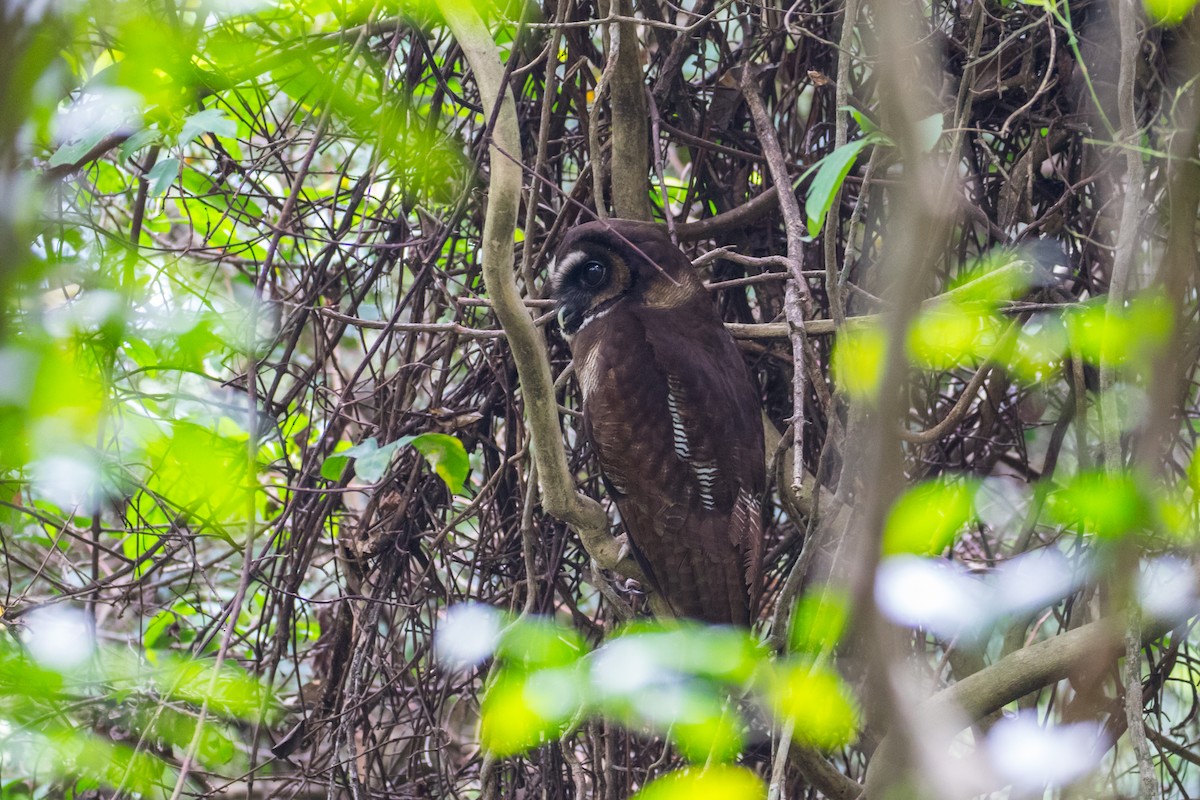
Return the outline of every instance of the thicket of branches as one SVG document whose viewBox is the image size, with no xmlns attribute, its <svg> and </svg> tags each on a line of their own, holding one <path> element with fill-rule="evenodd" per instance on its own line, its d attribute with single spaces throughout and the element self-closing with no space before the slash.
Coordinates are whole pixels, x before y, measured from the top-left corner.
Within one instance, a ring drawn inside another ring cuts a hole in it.
<svg viewBox="0 0 1200 800">
<path fill-rule="evenodd" d="M 583 496 L 604 498 L 594 457 L 583 439 L 579 392 L 546 295 L 547 257 L 570 226 L 604 214 L 661 219 L 699 267 L 761 386 L 772 478 L 766 498 L 767 630 L 779 644 L 795 596 L 828 580 L 843 587 L 855 614 L 842 665 L 864 708 L 857 742 L 833 754 L 803 749 L 771 782 L 789 797 L 878 795 L 912 765 L 939 794 L 989 790 L 960 779 L 913 697 L 962 700 L 981 737 L 1003 707 L 1039 710 L 1044 721 L 1097 720 L 1107 732 L 1094 792 L 1189 797 L 1198 791 L 1195 634 L 1123 616 L 1143 555 L 1194 550 L 1196 395 L 1197 45 L 1193 23 L 1157 28 L 1129 1 L 752 3 L 548 0 L 541 6 L 285 5 L 237 9 L 159 0 L 65 9 L 4 6 L 2 162 L 0 362 L 22 388 L 0 390 L 4 618 L 15 639 L 32 610 L 79 606 L 105 643 L 237 662 L 278 690 L 257 716 L 219 724 L 229 757 L 195 761 L 197 741 L 151 730 L 164 703 L 192 721 L 214 712 L 137 685 L 121 699 L 94 688 L 44 713 L 165 760 L 185 793 L 258 796 L 623 798 L 684 761 L 665 739 L 596 719 L 519 758 L 484 757 L 476 728 L 488 667 L 454 671 L 433 658 L 434 635 L 449 605 L 471 601 L 566 621 L 593 645 L 648 603 L 638 587 L 545 509 L 533 473 L 534 447 L 562 448 Z M 984 649 L 883 622 L 872 596 L 886 511 L 908 483 L 986 477 L 979 512 L 944 554 L 982 574 L 1031 549 L 1096 554 L 1090 572 L 1065 596 L 1007 624 Z M 1091 301 L 1110 322 L 1097 352 L 1073 338 L 1030 376 L 987 357 L 913 366 L 905 343 L 920 302 L 1010 258 L 1023 259 L 1038 278 L 996 308 L 1014 336 Z M 501 162 L 521 168 L 513 274 L 548 354 L 563 434 L 532 444 L 527 395 L 484 280 L 484 218 L 501 199 L 492 180 Z M 1084 474 L 1100 494 L 1116 487 L 1133 468 L 1143 502 L 1124 536 L 1101 541 L 1085 508 L 1076 524 L 1043 513 L 1047 498 Z M 380 472 L 326 467 L 329 457 L 373 437 L 379 445 L 430 432 L 455 436 L 471 459 L 467 489 L 458 495 L 413 447 L 399 447 Z M 482 14 L 500 49 L 494 72 L 514 106 L 519 142 L 505 147 L 506 116 L 487 99 L 443 15 Z M 834 345 L 870 316 L 884 342 L 867 368 L 884 388 L 855 394 L 831 373 Z M 6 776 L 28 785 L 93 786 L 17 754 L 33 718 L 9 712 Z M 765 777 L 782 756 L 777 728 L 747 759 Z M 863 141 L 842 182 L 819 168 Z M 562 500 L 550 508 L 579 526 L 588 509 Z M 1148 511 L 1162 489 L 1176 512 Z"/>
</svg>

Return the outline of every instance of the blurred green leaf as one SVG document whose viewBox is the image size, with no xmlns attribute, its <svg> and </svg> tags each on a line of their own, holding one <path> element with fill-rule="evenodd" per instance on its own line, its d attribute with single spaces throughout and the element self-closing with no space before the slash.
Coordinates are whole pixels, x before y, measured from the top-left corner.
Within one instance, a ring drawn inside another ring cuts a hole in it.
<svg viewBox="0 0 1200 800">
<path fill-rule="evenodd" d="M 210 108 L 188 116 L 185 120 L 180 134 L 177 139 L 177 144 L 182 147 L 188 144 L 203 133 L 210 132 L 223 137 L 231 138 L 237 135 L 237 125 L 235 121 L 226 117 L 222 109 Z"/>
<path fill-rule="evenodd" d="M 583 705 L 585 699 L 577 673 L 571 670 L 556 669 L 528 671 L 504 667 L 486 692 L 481 705 L 481 737 L 484 748 L 500 756 L 515 755 L 557 737 L 576 709 Z"/>
<path fill-rule="evenodd" d="M 705 768 L 692 767 L 672 772 L 652 782 L 632 797 L 631 800 L 764 800 L 767 795 L 767 788 L 763 781 L 747 768 L 733 766 L 718 765 Z"/>
<path fill-rule="evenodd" d="M 231 661 L 225 661 L 219 671 L 214 670 L 215 662 L 205 659 L 175 657 L 166 661 L 155 674 L 156 683 L 165 696 L 187 700 L 199 704 L 207 702 L 210 707 L 222 714 L 250 720 L 256 717 L 268 694 L 266 687 Z"/>
<path fill-rule="evenodd" d="M 1169 337 L 1172 323 L 1169 307 L 1163 299 L 1154 295 L 1142 295 L 1132 298 L 1125 309 L 1112 314 L 1104 299 L 1070 309 L 1065 316 L 1071 343 L 1086 360 L 1099 365 L 1118 366 L 1129 364 L 1141 366 Z"/>
<path fill-rule="evenodd" d="M 494 655 L 511 663 L 524 664 L 527 668 L 540 667 L 558 667 L 571 665 L 585 653 L 585 645 L 578 633 L 573 629 L 543 617 L 523 617 L 504 629 Z"/>
<path fill-rule="evenodd" d="M 1027 383 L 1046 381 L 1057 372 L 1069 346 L 1066 325 L 1059 316 L 1045 314 L 1032 317 L 1021 329 L 1010 345 L 1001 347 L 995 356 L 995 360 L 1002 365 L 1017 379 Z"/>
<path fill-rule="evenodd" d="M 122 543 L 123 553 L 128 560 L 136 563 L 144 556 L 157 550 L 161 544 L 161 537 L 155 534 L 136 531 L 126 536 Z M 144 561 L 134 572 L 135 577 L 141 577 L 152 564 Z"/>
<path fill-rule="evenodd" d="M 876 325 L 867 325 L 839 332 L 834 348 L 831 365 L 835 381 L 839 388 L 853 398 L 864 400 L 874 399 L 878 395 L 886 353 L 886 342 L 883 331 Z"/>
<path fill-rule="evenodd" d="M 1031 287 L 1047 280 L 1044 270 L 1031 258 L 1004 248 L 996 248 L 973 263 L 952 283 L 943 296 L 947 300 L 962 304 L 975 303 L 984 303 L 992 306 L 1017 299 L 1026 293 Z"/>
<path fill-rule="evenodd" d="M 34 418 L 39 420 L 36 430 L 39 435 L 34 444 L 39 454 L 58 449 L 66 444 L 94 442 L 103 407 L 106 388 L 94 362 L 82 351 L 62 343 L 55 343 L 40 352 L 40 359 L 28 408 Z"/>
<path fill-rule="evenodd" d="M 951 545 L 956 535 L 973 516 L 973 496 L 978 486 L 976 482 L 962 479 L 938 478 L 917 485 L 907 490 L 893 505 L 886 521 L 882 546 L 883 555 L 909 554 L 922 555 L 938 555 Z"/>
<path fill-rule="evenodd" d="M 659 700 L 672 711 L 670 718 L 654 720 L 660 730 L 665 730 L 685 758 L 695 763 L 719 763 L 731 761 L 739 755 L 744 743 L 742 734 L 743 722 L 734 701 L 714 691 L 705 691 L 703 687 L 692 686 L 689 691 L 671 692 L 660 696 Z"/>
<path fill-rule="evenodd" d="M 1193 498 L 1187 497 L 1183 491 L 1166 491 L 1154 498 L 1156 519 L 1164 532 L 1186 544 L 1193 544 L 1200 540 L 1200 528 L 1196 518 L 1197 503 L 1195 499 L 1195 490 L 1193 489 Z"/>
<path fill-rule="evenodd" d="M 147 480 L 148 487 L 158 498 L 164 498 L 192 515 L 192 523 L 199 526 L 210 525 L 210 532 L 228 536 L 223 527 L 243 523 L 248 519 L 255 476 L 251 473 L 246 448 L 242 442 L 218 434 L 208 427 L 191 422 L 174 422 L 170 428 L 170 435 L 151 443 L 147 449 L 152 470 Z"/>
<path fill-rule="evenodd" d="M 611 638 L 606 646 L 619 649 L 624 656 L 676 674 L 699 676 L 732 684 L 740 683 L 751 676 L 759 659 L 763 657 L 761 645 L 744 629 L 726 626 L 710 626 L 684 621 L 674 621 L 670 623 L 646 622 L 629 625 Z"/>
<path fill-rule="evenodd" d="M 1200 497 L 1200 445 L 1198 445 L 1194 451 L 1188 469 L 1188 475 L 1189 483 L 1193 491 Z"/>
<path fill-rule="evenodd" d="M 848 622 L 849 606 L 847 598 L 836 590 L 830 588 L 813 591 L 802 596 L 796 603 L 789 620 L 789 651 L 813 656 L 832 651 L 839 641 Z"/>
<path fill-rule="evenodd" d="M 146 752 L 136 751 L 125 745 L 114 744 L 97 736 L 73 729 L 63 728 L 49 733 L 46 738 L 46 745 L 41 758 L 58 774 L 90 777 L 109 786 L 123 786 L 147 796 L 155 795 L 165 776 L 165 763 Z"/>
<path fill-rule="evenodd" d="M 836 674 L 825 668 L 801 661 L 785 661 L 770 665 L 768 684 L 768 700 L 776 716 L 781 720 L 790 718 L 794 720 L 794 738 L 798 741 L 826 750 L 832 750 L 852 743 L 856 737 L 859 724 L 859 713 L 849 688 Z"/>
<path fill-rule="evenodd" d="M 155 647 L 163 635 L 177 620 L 175 612 L 168 609 L 164 609 L 156 614 L 145 626 L 142 637 L 144 648 L 149 649 Z"/>
<path fill-rule="evenodd" d="M 1075 476 L 1063 487 L 1049 496 L 1046 508 L 1049 515 L 1061 524 L 1072 526 L 1082 525 L 1086 531 L 1103 538 L 1119 538 L 1147 524 L 1150 507 L 1133 478 L 1127 474 L 1109 475 L 1101 471 L 1088 471 Z"/>
<path fill-rule="evenodd" d="M 921 311 L 910 328 L 907 341 L 910 358 L 917 366 L 937 370 L 947 370 L 955 367 L 977 365 L 989 356 L 1000 340 L 1003 329 L 1004 321 L 990 309 L 976 304 L 966 305 L 951 302 L 939 304 Z"/>
<path fill-rule="evenodd" d="M 1147 13 L 1155 24 L 1169 27 L 1177 25 L 1183 21 L 1192 11 L 1195 5 L 1195 0 L 1143 0 L 1143 5 Z"/>
</svg>

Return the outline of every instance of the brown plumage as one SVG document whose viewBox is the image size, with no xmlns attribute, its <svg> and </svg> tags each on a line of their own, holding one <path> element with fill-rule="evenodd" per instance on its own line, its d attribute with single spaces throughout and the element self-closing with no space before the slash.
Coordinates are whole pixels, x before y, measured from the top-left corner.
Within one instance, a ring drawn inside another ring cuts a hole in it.
<svg viewBox="0 0 1200 800">
<path fill-rule="evenodd" d="M 610 220 L 582 225 L 570 231 L 557 251 L 552 271 L 552 288 L 564 332 L 569 338 L 584 399 L 585 430 L 598 456 L 606 486 L 615 499 L 635 553 L 651 582 L 678 615 L 713 622 L 747 625 L 753 622 L 761 570 L 761 497 L 766 483 L 759 394 L 739 352 L 691 264 L 659 225 L 623 220 Z"/>
</svg>

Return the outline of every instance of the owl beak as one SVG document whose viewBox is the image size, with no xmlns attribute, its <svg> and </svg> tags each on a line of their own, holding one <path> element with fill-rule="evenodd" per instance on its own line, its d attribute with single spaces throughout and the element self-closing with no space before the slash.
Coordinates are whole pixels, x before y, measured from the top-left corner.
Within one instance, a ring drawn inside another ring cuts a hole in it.
<svg viewBox="0 0 1200 800">
<path fill-rule="evenodd" d="M 582 321 L 582 313 L 576 304 L 569 302 L 565 302 L 560 304 L 557 314 L 557 318 L 561 329 L 565 337 L 570 340 L 578 330 Z"/>
</svg>

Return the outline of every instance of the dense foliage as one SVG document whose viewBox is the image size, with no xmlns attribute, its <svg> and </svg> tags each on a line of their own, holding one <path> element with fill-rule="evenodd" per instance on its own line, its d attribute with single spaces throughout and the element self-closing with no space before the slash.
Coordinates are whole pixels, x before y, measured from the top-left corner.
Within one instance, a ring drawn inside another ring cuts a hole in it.
<svg viewBox="0 0 1200 800">
<path fill-rule="evenodd" d="M 545 0 L 539 4 L 105 1 L 82 4 L 0 2 L 0 585 L 0 798 L 129 796 L 686 798 L 1017 795 L 1194 796 L 1200 792 L 1196 549 L 1200 492 L 1196 220 L 1200 191 L 1200 35 L 1187 0 L 889 0 L 782 3 Z M 545 292 L 547 257 L 569 226 L 602 214 L 660 219 L 693 258 L 761 386 L 768 446 L 765 613 L 755 632 L 651 621 L 645 590 L 578 531 L 587 514 L 555 498 L 576 488 L 612 511 L 583 433 L 579 392 Z M 495 280 L 514 282 L 539 334 L 520 339 Z M 516 226 L 504 224 L 504 165 L 521 168 Z M 569 487 L 545 459 L 565 447 Z M 546 361 L 556 383 L 541 387 L 532 368 Z"/>
</svg>

